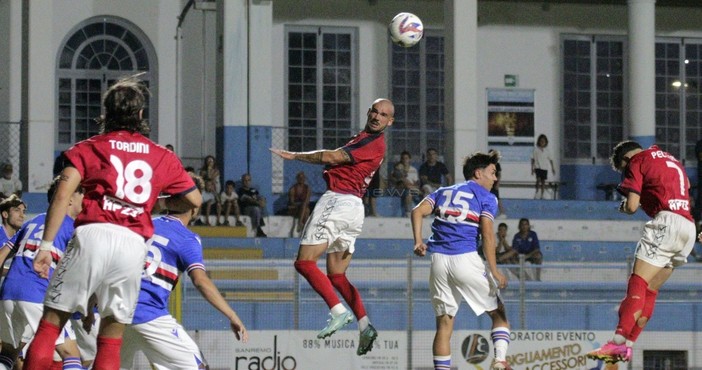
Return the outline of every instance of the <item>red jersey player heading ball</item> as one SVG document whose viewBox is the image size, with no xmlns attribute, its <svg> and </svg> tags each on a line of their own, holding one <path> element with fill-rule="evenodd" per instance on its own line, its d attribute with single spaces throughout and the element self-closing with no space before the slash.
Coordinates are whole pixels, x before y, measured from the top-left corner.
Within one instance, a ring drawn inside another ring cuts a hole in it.
<svg viewBox="0 0 702 370">
<path fill-rule="evenodd" d="M 620 205 L 620 211 L 632 215 L 640 206 L 652 219 L 646 223 L 642 236 L 636 248 L 633 271 L 629 278 L 626 295 L 620 304 L 618 325 L 612 339 L 602 347 L 588 353 L 587 357 L 611 363 L 619 361 L 630 361 L 633 353 L 632 347 L 653 313 L 658 290 L 671 275 L 674 268 L 684 264 L 694 245 L 696 229 L 690 211 L 689 180 L 681 163 L 671 155 L 654 145 L 645 150 L 635 141 L 624 141 L 615 146 L 610 160 L 613 168 L 623 173 L 623 180 L 618 189 L 620 193 L 626 197 Z"/>
<path fill-rule="evenodd" d="M 331 310 L 328 325 L 318 334 L 318 338 L 326 338 L 352 321 L 352 315 L 340 301 L 334 290 L 335 288 L 350 306 L 357 319 L 360 333 L 357 355 L 363 355 L 372 349 L 377 334 L 366 313 L 359 291 L 348 280 L 345 273 L 350 263 L 356 238 L 360 234 L 364 219 L 364 209 L 361 199 L 373 176 L 383 161 L 386 149 L 384 130 L 394 123 L 394 106 L 390 100 L 377 98 L 367 112 L 367 120 L 364 130 L 354 137 L 343 147 L 332 150 L 320 150 L 309 152 L 293 152 L 277 149 L 270 150 L 286 160 L 295 160 L 327 165 L 323 174 L 328 189 L 318 201 L 302 232 L 297 259 L 294 264 L 296 269 L 325 301 Z M 327 257 L 327 276 L 318 269 L 316 262 L 326 251 Z"/>
</svg>

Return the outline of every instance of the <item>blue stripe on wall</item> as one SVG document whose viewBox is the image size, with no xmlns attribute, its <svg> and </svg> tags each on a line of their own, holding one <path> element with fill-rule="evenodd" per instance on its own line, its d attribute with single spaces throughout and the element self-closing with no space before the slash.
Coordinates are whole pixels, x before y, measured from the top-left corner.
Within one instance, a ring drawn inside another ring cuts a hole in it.
<svg viewBox="0 0 702 370">
<path fill-rule="evenodd" d="M 630 139 L 631 140 L 638 142 L 643 148 L 647 148 L 654 144 L 655 144 L 655 136 L 631 136 Z"/>
<path fill-rule="evenodd" d="M 271 138 L 272 128 L 268 126 L 226 126 L 217 128 L 217 157 L 221 158 L 222 172 L 225 180 L 234 180 L 238 184 L 242 175 L 248 172 L 252 177 L 253 184 L 268 201 L 267 206 L 268 213 L 272 214 L 273 195 L 271 178 L 272 168 L 271 154 L 269 150 L 272 142 Z"/>
<path fill-rule="evenodd" d="M 560 198 L 572 200 L 605 200 L 605 191 L 597 189 L 597 186 L 603 184 L 616 184 L 620 182 L 620 175 L 608 165 L 561 165 L 561 181 L 566 182 L 566 184 L 560 188 Z"/>
</svg>

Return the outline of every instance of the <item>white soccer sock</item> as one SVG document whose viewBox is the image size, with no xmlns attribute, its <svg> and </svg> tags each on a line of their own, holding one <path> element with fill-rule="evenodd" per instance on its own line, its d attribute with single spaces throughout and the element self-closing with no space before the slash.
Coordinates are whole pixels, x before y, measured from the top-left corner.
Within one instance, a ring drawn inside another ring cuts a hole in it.
<svg viewBox="0 0 702 370">
<path fill-rule="evenodd" d="M 347 312 L 347 310 L 345 306 L 341 303 L 339 303 L 330 309 L 333 316 L 338 316 L 346 312 Z"/>
<path fill-rule="evenodd" d="M 367 328 L 370 323 L 368 316 L 365 316 L 358 320 L 358 327 L 361 332 Z"/>
<path fill-rule="evenodd" d="M 615 334 L 612 340 L 615 343 L 620 345 L 625 343 L 626 342 L 626 338 L 619 334 Z"/>
<path fill-rule="evenodd" d="M 493 342 L 494 350 L 494 355 L 495 359 L 500 361 L 504 361 L 506 357 L 508 348 L 509 347 L 510 329 L 506 327 L 494 327 L 491 332 L 491 338 Z"/>
</svg>

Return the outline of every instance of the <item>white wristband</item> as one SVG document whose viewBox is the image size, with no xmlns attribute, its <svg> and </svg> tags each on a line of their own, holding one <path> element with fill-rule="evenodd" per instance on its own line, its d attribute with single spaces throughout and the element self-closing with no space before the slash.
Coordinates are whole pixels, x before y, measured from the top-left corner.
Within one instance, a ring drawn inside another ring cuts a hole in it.
<svg viewBox="0 0 702 370">
<path fill-rule="evenodd" d="M 51 251 L 53 248 L 53 241 L 49 241 L 43 240 L 40 242 L 39 251 Z"/>
</svg>

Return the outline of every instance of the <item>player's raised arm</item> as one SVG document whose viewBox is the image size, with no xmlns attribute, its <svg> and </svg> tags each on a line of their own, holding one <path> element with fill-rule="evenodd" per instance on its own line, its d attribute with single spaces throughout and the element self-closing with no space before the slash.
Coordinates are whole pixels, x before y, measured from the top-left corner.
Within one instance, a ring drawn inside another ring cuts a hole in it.
<svg viewBox="0 0 702 370">
<path fill-rule="evenodd" d="M 334 165 L 344 164 L 352 162 L 351 158 L 347 152 L 344 149 L 340 148 L 333 150 L 319 150 L 307 152 L 292 152 L 280 149 L 270 148 L 270 151 L 284 159 L 289 160 L 297 160 L 309 163 L 317 164 Z"/>
<path fill-rule="evenodd" d="M 42 277 L 47 278 L 52 261 L 51 250 L 54 239 L 66 215 L 69 204 L 72 196 L 80 184 L 81 178 L 80 173 L 74 167 L 68 166 L 62 171 L 56 192 L 48 208 L 42 240 L 40 246 L 33 263 L 35 271 Z"/>
</svg>

